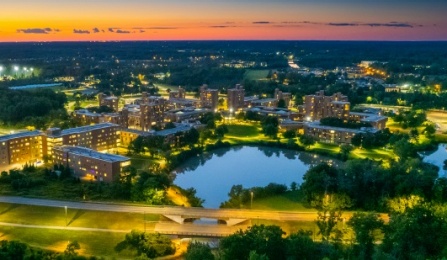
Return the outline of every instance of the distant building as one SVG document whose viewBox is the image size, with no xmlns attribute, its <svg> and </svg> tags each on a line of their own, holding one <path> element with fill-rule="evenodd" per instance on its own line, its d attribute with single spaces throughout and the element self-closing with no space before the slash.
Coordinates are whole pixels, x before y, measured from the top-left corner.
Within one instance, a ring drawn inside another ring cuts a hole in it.
<svg viewBox="0 0 447 260">
<path fill-rule="evenodd" d="M 117 124 L 121 124 L 121 118 L 120 114 L 116 113 L 98 113 L 90 112 L 89 110 L 85 109 L 81 109 L 73 112 L 73 116 L 76 121 L 82 125 L 87 125 L 103 123 L 109 122 L 110 123 Z"/>
<path fill-rule="evenodd" d="M 168 104 L 167 100 L 161 98 L 156 99 L 152 99 L 148 101 L 151 101 L 140 105 L 140 109 L 141 117 L 140 121 L 141 125 L 141 130 L 145 131 L 149 131 L 155 126 L 159 126 L 163 125 L 164 121 L 164 114 L 167 109 Z"/>
<path fill-rule="evenodd" d="M 236 88 L 228 89 L 227 96 L 227 102 L 228 110 L 232 111 L 236 111 L 243 108 L 244 106 L 244 101 L 245 91 L 242 85 L 238 84 L 234 87 Z"/>
<path fill-rule="evenodd" d="M 218 98 L 219 93 L 217 89 L 208 89 L 208 85 L 205 84 L 200 87 L 200 97 L 201 107 L 206 108 L 208 108 L 214 111 L 218 108 L 218 102 L 219 96 Z"/>
<path fill-rule="evenodd" d="M 110 182 L 119 178 L 120 174 L 123 170 L 123 167 L 130 165 L 130 159 L 126 157 L 118 155 L 102 153 L 84 147 L 62 146 L 53 147 L 53 163 L 63 165 L 70 168 L 72 170 L 73 174 L 81 178 L 99 181 Z"/>
<path fill-rule="evenodd" d="M 186 121 L 191 122 L 199 120 L 201 116 L 208 112 L 211 112 L 211 109 L 195 108 L 190 107 L 192 108 L 177 109 L 166 111 L 165 114 L 166 119 L 171 122 L 182 122 Z"/>
<path fill-rule="evenodd" d="M 170 91 L 169 94 L 169 99 L 185 99 L 186 96 L 185 91 L 182 87 L 179 87 L 177 91 Z"/>
<path fill-rule="evenodd" d="M 276 88 L 274 93 L 274 97 L 277 101 L 282 100 L 284 100 L 286 108 L 290 106 L 290 102 L 292 98 L 292 94 L 289 92 L 283 92 Z"/>
<path fill-rule="evenodd" d="M 115 96 L 108 96 L 102 93 L 99 93 L 98 96 L 99 106 L 104 106 L 108 107 L 114 111 L 118 111 L 119 98 Z"/>
<path fill-rule="evenodd" d="M 0 166 L 5 166 L 15 164 L 35 163 L 43 159 L 43 156 L 47 153 L 46 136 L 42 132 L 38 131 L 29 131 L 0 136 Z"/>
</svg>

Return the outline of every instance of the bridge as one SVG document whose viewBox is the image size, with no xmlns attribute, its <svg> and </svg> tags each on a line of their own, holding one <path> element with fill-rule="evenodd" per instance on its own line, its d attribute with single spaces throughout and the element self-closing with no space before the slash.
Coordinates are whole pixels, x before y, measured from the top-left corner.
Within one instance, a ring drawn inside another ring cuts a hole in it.
<svg viewBox="0 0 447 260">
<path fill-rule="evenodd" d="M 0 202 L 4 203 L 63 208 L 98 211 L 121 212 L 130 212 L 148 214 L 155 214 L 164 216 L 174 222 L 157 222 L 154 231 L 165 234 L 182 235 L 212 236 L 213 237 L 226 236 L 235 232 L 243 227 L 245 221 L 250 220 L 298 221 L 313 221 L 318 217 L 317 212 L 283 211 L 252 210 L 240 209 L 213 209 L 190 207 L 192 208 L 172 206 L 151 206 L 111 203 L 81 202 L 28 198 L 12 196 L 0 196 Z M 212 219 L 225 223 L 227 225 L 203 225 L 192 223 L 194 220 L 203 218 Z M 344 212 L 342 218 L 347 219 L 352 216 L 352 212 Z M 386 222 L 389 218 L 383 214 L 382 217 Z"/>
</svg>

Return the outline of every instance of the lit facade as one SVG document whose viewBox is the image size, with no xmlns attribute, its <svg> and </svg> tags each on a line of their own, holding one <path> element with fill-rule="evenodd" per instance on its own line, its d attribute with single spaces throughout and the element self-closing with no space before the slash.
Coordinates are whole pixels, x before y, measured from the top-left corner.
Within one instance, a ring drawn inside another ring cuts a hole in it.
<svg viewBox="0 0 447 260">
<path fill-rule="evenodd" d="M 101 153 L 84 147 L 62 146 L 57 146 L 53 148 L 53 163 L 63 165 L 70 168 L 73 174 L 78 177 L 83 179 L 110 182 L 118 179 L 124 167 L 130 165 L 130 159 L 126 157 L 118 155 Z"/>
<path fill-rule="evenodd" d="M 32 164 L 42 160 L 47 151 L 46 138 L 42 132 L 38 131 L 32 131 L 28 132 L 24 132 L 13 134 L 8 135 L 0 136 L 0 166 L 6 166 L 14 164 L 21 164 L 30 163 Z"/>
<path fill-rule="evenodd" d="M 232 89 L 228 89 L 227 96 L 227 102 L 228 110 L 233 111 L 235 111 L 244 107 L 244 101 L 245 91 L 242 85 L 238 84 Z"/>
</svg>

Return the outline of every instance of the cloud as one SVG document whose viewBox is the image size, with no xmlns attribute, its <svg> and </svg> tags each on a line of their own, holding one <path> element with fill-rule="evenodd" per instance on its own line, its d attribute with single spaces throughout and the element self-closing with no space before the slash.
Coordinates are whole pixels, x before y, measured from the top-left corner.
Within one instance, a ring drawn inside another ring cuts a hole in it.
<svg viewBox="0 0 447 260">
<path fill-rule="evenodd" d="M 118 29 L 114 32 L 120 34 L 127 34 L 131 33 L 131 32 L 127 30 Z"/>
<path fill-rule="evenodd" d="M 409 23 L 395 22 L 391 22 L 389 23 L 328 23 L 324 25 L 333 26 L 345 27 L 354 26 L 360 26 L 379 27 L 395 27 L 408 28 L 412 28 L 415 26 Z M 421 27 L 422 27 L 422 25 L 418 25 Z"/>
<path fill-rule="evenodd" d="M 88 30 L 75 29 L 74 28 L 73 33 L 78 34 L 90 34 L 90 31 Z"/>
<path fill-rule="evenodd" d="M 238 27 L 236 26 L 222 25 L 212 25 L 214 26 L 209 26 L 209 28 L 223 28 Z"/>
<path fill-rule="evenodd" d="M 251 23 L 255 24 L 271 24 L 271 22 L 267 21 L 255 21 Z"/>
<path fill-rule="evenodd" d="M 342 27 L 349 26 L 359 26 L 359 24 L 353 23 L 329 23 L 326 25 L 333 26 L 338 26 Z"/>
<path fill-rule="evenodd" d="M 99 33 L 101 30 L 95 27 L 95 28 L 92 29 L 92 32 L 95 33 Z"/>
<path fill-rule="evenodd" d="M 400 27 L 411 28 L 415 27 L 413 25 L 408 23 L 391 22 L 389 23 L 368 23 L 364 24 L 365 26 L 376 27 Z"/>
<path fill-rule="evenodd" d="M 54 32 L 58 32 L 61 30 L 57 29 L 54 29 L 54 30 L 50 28 L 29 28 L 25 29 L 17 29 L 18 34 L 19 33 L 32 34 L 47 34 L 54 31 Z"/>
</svg>

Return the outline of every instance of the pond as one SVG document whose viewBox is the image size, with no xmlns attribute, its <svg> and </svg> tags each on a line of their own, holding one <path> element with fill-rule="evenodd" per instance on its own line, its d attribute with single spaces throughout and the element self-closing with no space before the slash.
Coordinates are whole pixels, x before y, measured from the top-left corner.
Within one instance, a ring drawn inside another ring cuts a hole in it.
<svg viewBox="0 0 447 260">
<path fill-rule="evenodd" d="M 283 184 L 289 187 L 293 181 L 301 185 L 305 173 L 310 167 L 323 161 L 335 163 L 332 159 L 323 156 L 302 152 L 266 147 L 257 147 L 241 146 L 231 148 L 219 149 L 188 160 L 181 168 L 176 169 L 177 174 L 174 184 L 186 189 L 191 187 L 195 188 L 197 192 L 197 196 L 205 200 L 203 206 L 207 208 L 219 208 L 220 204 L 228 199 L 228 194 L 232 186 L 240 184 L 245 188 L 258 187 L 263 187 L 271 183 Z"/>
<path fill-rule="evenodd" d="M 447 149 L 446 151 L 447 144 L 439 144 L 437 150 L 435 151 L 425 152 L 421 153 L 422 157 L 423 155 L 424 157 L 423 161 L 426 162 L 431 163 L 439 167 L 439 177 L 447 177 L 447 170 L 443 168 L 444 164 L 444 160 L 446 160 L 447 158 Z"/>
</svg>

